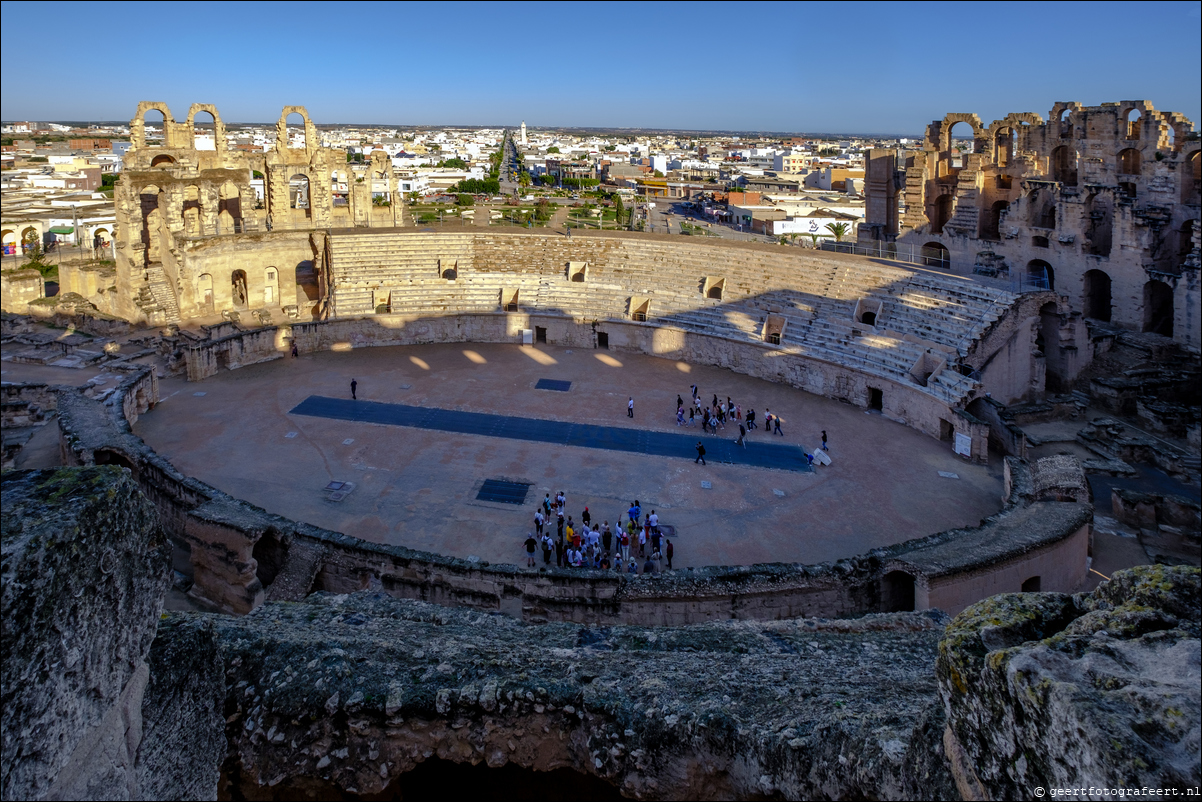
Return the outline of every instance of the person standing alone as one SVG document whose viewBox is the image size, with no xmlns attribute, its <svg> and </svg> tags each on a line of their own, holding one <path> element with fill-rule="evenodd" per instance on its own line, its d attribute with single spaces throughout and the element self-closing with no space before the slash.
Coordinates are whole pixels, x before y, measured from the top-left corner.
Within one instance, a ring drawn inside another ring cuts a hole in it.
<svg viewBox="0 0 1202 802">
<path fill-rule="evenodd" d="M 634 402 L 632 396 L 628 402 L 628 417 L 633 419 L 634 415 Z"/>
<path fill-rule="evenodd" d="M 699 462 L 703 465 L 706 464 L 704 459 L 706 451 L 704 446 L 701 441 L 698 441 L 696 446 L 697 456 L 695 463 Z"/>
<path fill-rule="evenodd" d="M 357 391 L 357 381 L 354 379 L 352 379 L 350 385 L 351 392 L 352 396 L 352 400 L 357 400 L 356 389 Z"/>
</svg>

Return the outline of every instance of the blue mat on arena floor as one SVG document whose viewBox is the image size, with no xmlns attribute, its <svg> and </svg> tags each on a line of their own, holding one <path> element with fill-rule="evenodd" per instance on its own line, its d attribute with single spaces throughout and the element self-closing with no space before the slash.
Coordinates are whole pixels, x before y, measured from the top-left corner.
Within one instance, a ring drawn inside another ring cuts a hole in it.
<svg viewBox="0 0 1202 802">
<path fill-rule="evenodd" d="M 471 434 L 564 445 L 688 459 L 696 459 L 695 444 L 699 439 L 706 446 L 706 461 L 803 472 L 812 471 L 800 446 L 749 439 L 747 448 L 736 446 L 728 433 L 718 437 L 702 434 L 646 431 L 638 429 L 535 419 L 367 401 L 310 396 L 291 410 L 290 414 L 377 424 L 401 426 L 456 433 Z"/>
</svg>

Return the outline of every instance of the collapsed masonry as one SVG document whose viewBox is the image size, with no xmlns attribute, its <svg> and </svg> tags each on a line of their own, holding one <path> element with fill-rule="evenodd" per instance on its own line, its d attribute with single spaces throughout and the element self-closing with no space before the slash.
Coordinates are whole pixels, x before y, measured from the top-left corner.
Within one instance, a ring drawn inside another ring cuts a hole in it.
<svg viewBox="0 0 1202 802">
<path fill-rule="evenodd" d="M 141 102 L 131 123 L 132 146 L 124 156 L 125 168 L 115 190 L 116 224 L 116 267 L 109 271 L 68 268 L 61 272 L 61 291 L 77 293 L 102 312 L 145 325 L 162 325 L 209 315 L 243 316 L 257 310 L 282 321 L 311 311 L 298 309 L 297 282 L 306 283 L 314 268 L 315 253 L 308 234 L 323 228 L 398 226 L 404 214 L 389 156 L 377 149 L 364 164 L 349 164 L 346 150 L 322 146 L 318 130 L 302 106 L 286 106 L 277 122 L 274 146 L 264 153 L 229 149 L 225 127 L 214 105 L 193 103 L 185 120 L 177 123 L 164 103 Z M 148 136 L 147 114 L 160 113 L 157 141 Z M 210 136 L 200 126 L 206 116 L 213 130 Z M 299 125 L 290 131 L 288 118 L 297 117 Z"/>
<path fill-rule="evenodd" d="M 975 114 L 955 113 L 930 124 L 921 150 L 903 154 L 889 149 L 872 149 L 866 167 L 867 220 L 858 229 L 858 241 L 887 247 L 896 242 L 918 247 L 933 266 L 970 265 L 981 275 L 1009 275 L 1023 286 L 1050 288 L 1068 300 L 1074 314 L 1090 321 L 1168 337 L 1196 352 L 1202 344 L 1199 288 L 1200 142 L 1192 123 L 1178 113 L 1157 111 L 1148 101 L 1124 101 L 1089 107 L 1076 103 L 1056 103 L 1046 121 L 1036 113 L 1015 113 L 985 126 Z M 1049 355 L 1049 372 L 1053 372 L 1059 349 Z"/>
<path fill-rule="evenodd" d="M 1200 570 L 1156 566 L 1123 572 L 1091 594 L 1007 594 L 978 603 L 950 623 L 938 612 L 667 627 L 530 624 L 499 616 L 364 593 L 313 596 L 302 603 L 272 603 L 245 617 L 159 613 L 169 574 L 169 552 L 154 510 L 125 469 L 100 467 L 7 473 L 2 480 L 4 674 L 0 790 L 7 799 L 295 798 L 299 795 L 370 798 L 438 789 L 453 794 L 465 776 L 518 778 L 537 791 L 552 779 L 571 792 L 642 798 L 883 798 L 984 799 L 1028 796 L 1037 787 L 1086 786 L 1187 788 L 1199 784 Z"/>
</svg>

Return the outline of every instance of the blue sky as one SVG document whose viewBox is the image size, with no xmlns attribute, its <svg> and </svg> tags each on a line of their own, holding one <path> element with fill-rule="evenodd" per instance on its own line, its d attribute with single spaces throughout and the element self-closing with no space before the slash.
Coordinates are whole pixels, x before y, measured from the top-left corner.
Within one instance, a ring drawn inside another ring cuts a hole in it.
<svg viewBox="0 0 1202 802">
<path fill-rule="evenodd" d="M 952 111 L 974 111 L 987 123 L 1010 112 L 1033 111 L 1045 117 L 1055 101 L 1072 100 L 1088 104 L 1140 98 L 1199 122 L 1202 91 L 1202 2 L 696 3 L 169 3 L 2 2 L 0 117 L 6 120 L 129 120 L 139 100 L 163 100 L 182 118 L 191 102 L 214 102 L 227 122 L 274 121 L 285 104 L 303 104 L 317 123 L 508 124 L 744 130 L 919 134 L 928 122 Z"/>
</svg>

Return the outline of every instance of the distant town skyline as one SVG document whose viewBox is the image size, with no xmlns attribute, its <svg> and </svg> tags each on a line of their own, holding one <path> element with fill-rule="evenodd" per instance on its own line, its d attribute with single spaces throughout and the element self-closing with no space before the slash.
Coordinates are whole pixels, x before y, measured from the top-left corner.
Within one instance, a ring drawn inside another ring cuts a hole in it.
<svg viewBox="0 0 1202 802">
<path fill-rule="evenodd" d="M 986 123 L 1018 110 L 1045 115 L 1056 101 L 1105 102 L 1140 98 L 1199 123 L 1202 92 L 1202 2 L 949 4 L 939 3 L 640 4 L 487 3 L 299 4 L 284 10 L 278 4 L 60 3 L 3 2 L 0 6 L 5 31 L 47 31 L 43 16 L 54 14 L 53 36 L 9 36 L 0 54 L 0 119 L 17 120 L 128 121 L 139 100 L 163 100 L 180 119 L 192 102 L 212 102 L 228 122 L 272 122 L 285 104 L 304 105 L 316 123 L 439 126 L 527 125 L 552 128 L 599 128 L 919 135 L 930 121 L 952 111 L 976 112 Z M 113 24 L 100 36 L 100 13 Z"/>
</svg>

